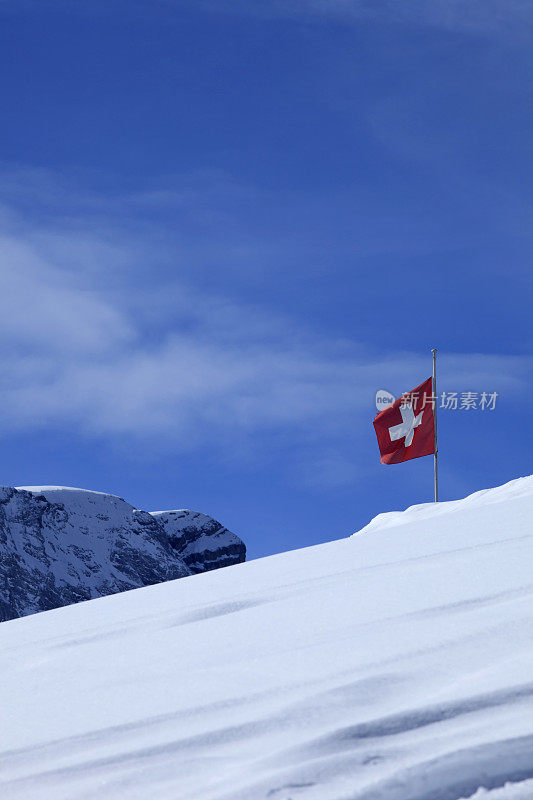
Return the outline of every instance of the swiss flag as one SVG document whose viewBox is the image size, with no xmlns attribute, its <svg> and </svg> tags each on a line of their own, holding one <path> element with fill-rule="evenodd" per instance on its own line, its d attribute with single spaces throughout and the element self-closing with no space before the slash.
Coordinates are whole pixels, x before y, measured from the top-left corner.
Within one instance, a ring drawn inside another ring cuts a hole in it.
<svg viewBox="0 0 533 800">
<path fill-rule="evenodd" d="M 435 453 L 434 433 L 433 388 L 433 382 L 430 378 L 413 390 L 404 395 L 378 413 L 373 422 L 381 455 L 381 464 L 393 464 Z"/>
</svg>

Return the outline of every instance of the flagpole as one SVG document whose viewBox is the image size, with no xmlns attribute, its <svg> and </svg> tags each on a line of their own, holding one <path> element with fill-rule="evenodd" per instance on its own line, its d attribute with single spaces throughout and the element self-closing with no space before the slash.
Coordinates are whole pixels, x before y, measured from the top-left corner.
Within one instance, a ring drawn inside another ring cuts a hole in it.
<svg viewBox="0 0 533 800">
<path fill-rule="evenodd" d="M 436 359 L 437 349 L 432 349 L 433 361 L 432 393 L 434 398 L 433 412 L 434 418 L 434 501 L 438 503 L 438 456 L 437 433 L 437 409 L 438 401 L 436 383 Z"/>
</svg>

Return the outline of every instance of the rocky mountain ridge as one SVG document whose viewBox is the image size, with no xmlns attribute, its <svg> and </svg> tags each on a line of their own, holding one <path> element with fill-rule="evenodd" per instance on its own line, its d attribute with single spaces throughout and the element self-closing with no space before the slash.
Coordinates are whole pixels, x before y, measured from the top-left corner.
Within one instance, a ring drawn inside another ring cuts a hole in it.
<svg viewBox="0 0 533 800">
<path fill-rule="evenodd" d="M 244 561 L 246 550 L 243 542 L 218 522 L 205 514 L 184 510 L 151 513 L 136 509 L 121 498 L 108 494 L 73 488 L 41 486 L 37 487 L 0 487 L 0 621 L 123 591 L 179 578 Z"/>
</svg>

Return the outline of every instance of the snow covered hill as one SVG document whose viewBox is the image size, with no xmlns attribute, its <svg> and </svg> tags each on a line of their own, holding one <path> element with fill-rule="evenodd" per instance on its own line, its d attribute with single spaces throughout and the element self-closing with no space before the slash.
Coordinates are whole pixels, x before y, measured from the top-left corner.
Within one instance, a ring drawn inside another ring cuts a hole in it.
<svg viewBox="0 0 533 800">
<path fill-rule="evenodd" d="M 533 480 L 530 476 L 452 503 L 417 506 L 402 513 L 382 515 L 351 538 L 78 604 L 3 623 L 0 627 L 1 795 L 4 800 L 390 800 L 531 800 L 533 796 Z"/>
<path fill-rule="evenodd" d="M 0 621 L 126 590 L 153 584 L 244 561 L 246 551 L 242 541 L 210 517 L 189 510 L 149 513 L 137 510 L 117 496 L 80 489 L 44 486 L 40 487 L 0 487 Z"/>
</svg>

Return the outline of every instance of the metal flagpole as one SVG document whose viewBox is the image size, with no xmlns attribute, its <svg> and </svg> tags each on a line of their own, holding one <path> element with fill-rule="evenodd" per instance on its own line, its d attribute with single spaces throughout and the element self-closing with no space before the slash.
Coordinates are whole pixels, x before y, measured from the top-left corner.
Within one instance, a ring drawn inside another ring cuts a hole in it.
<svg viewBox="0 0 533 800">
<path fill-rule="evenodd" d="M 434 501 L 438 503 L 438 456 L 437 433 L 437 407 L 438 403 L 436 383 L 436 359 L 437 349 L 432 349 L 433 362 L 432 392 L 434 400 L 433 410 L 434 420 Z"/>
</svg>

